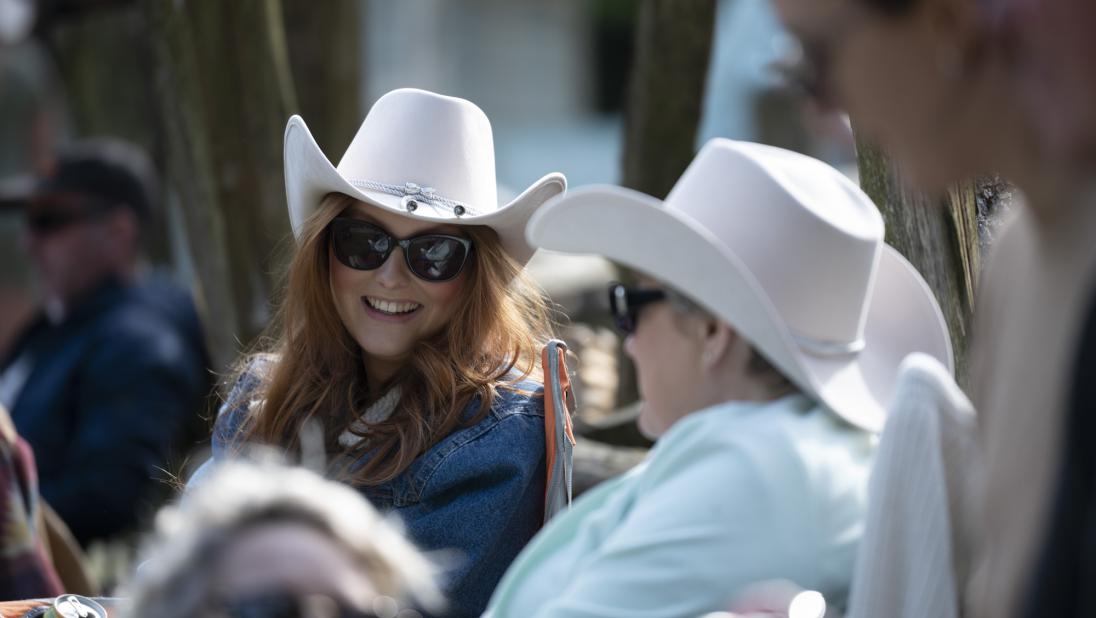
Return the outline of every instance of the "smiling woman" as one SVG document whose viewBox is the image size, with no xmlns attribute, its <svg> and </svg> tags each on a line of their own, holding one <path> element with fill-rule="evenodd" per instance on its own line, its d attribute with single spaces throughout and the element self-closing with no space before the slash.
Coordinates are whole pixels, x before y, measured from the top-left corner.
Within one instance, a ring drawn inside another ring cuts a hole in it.
<svg viewBox="0 0 1096 618">
<path fill-rule="evenodd" d="M 286 183 L 297 248 L 289 268 L 285 294 L 268 348 L 245 358 L 213 430 L 214 459 L 230 458 L 248 443 L 266 443 L 294 453 L 301 447 L 301 430 L 310 423 L 321 427 L 331 475 L 356 487 L 378 507 L 401 515 L 412 539 L 424 549 L 455 549 L 461 558 L 445 580 L 453 615 L 478 615 L 505 568 L 541 524 L 544 510 L 545 452 L 542 386 L 530 378 L 538 373 L 540 352 L 552 335 L 547 305 L 522 268 L 534 251 L 523 238 L 524 224 L 542 203 L 566 188 L 562 175 L 549 174 L 508 205 L 497 206 L 491 131 L 486 115 L 470 102 L 417 90 L 397 90 L 377 101 L 336 169 L 320 151 L 298 116 L 288 122 L 285 144 Z"/>
</svg>

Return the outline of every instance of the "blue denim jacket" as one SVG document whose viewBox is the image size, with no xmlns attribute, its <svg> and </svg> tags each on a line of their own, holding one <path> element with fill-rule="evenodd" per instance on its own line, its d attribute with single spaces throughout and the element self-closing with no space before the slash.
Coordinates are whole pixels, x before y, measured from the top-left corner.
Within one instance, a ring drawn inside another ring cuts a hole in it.
<svg viewBox="0 0 1096 618">
<path fill-rule="evenodd" d="M 457 429 L 420 456 L 399 477 L 378 486 L 358 487 L 378 510 L 399 514 L 411 539 L 423 550 L 455 550 L 458 559 L 447 567 L 443 584 L 450 606 L 447 616 L 480 616 L 507 567 L 542 525 L 546 470 L 542 385 L 528 380 L 515 385 L 534 396 L 501 389 L 491 409 L 479 423 Z M 234 387 L 219 414 L 213 431 L 212 444 L 214 461 L 230 456 L 239 429 L 248 412 L 249 394 L 260 384 L 258 376 L 246 372 Z M 464 411 L 465 418 L 473 417 L 480 401 L 475 397 Z"/>
</svg>

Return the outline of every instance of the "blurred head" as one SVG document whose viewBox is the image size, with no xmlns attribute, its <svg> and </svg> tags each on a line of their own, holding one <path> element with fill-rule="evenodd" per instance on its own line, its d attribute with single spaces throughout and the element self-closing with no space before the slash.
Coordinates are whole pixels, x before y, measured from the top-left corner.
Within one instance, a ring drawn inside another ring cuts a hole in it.
<svg viewBox="0 0 1096 618">
<path fill-rule="evenodd" d="M 781 18 L 802 43 L 804 66 L 801 72 L 808 89 L 824 101 L 847 110 L 857 131 L 876 141 L 900 161 L 913 182 L 927 189 L 940 190 L 953 181 L 991 170 L 1011 175 L 1014 167 L 1023 166 L 1010 158 L 1022 155 L 1025 126 L 1017 121 L 1019 112 L 1008 69 L 1010 63 L 978 0 L 773 0 Z"/>
<path fill-rule="evenodd" d="M 132 616 L 184 617 L 197 616 L 339 616 L 370 612 L 378 603 L 403 605 L 414 602 L 434 609 L 441 599 L 433 581 L 434 567 L 354 490 L 303 469 L 293 469 L 273 464 L 232 462 L 221 467 L 214 475 L 175 505 L 165 508 L 157 517 L 155 536 L 144 550 L 144 561 L 128 591 L 133 598 Z"/>
<path fill-rule="evenodd" d="M 1096 61 L 1096 38 L 1092 35 L 1096 27 L 1096 4 L 1089 0 L 989 0 L 998 16 L 1002 32 L 1016 42 L 1019 71 L 1020 95 L 1051 156 L 1079 163 L 1091 170 L 1096 157 Z"/>
<path fill-rule="evenodd" d="M 540 352 L 552 333 L 546 302 L 519 264 L 504 251 L 494 230 L 474 225 L 440 226 L 380 211 L 340 194 L 328 194 L 301 228 L 271 346 L 279 359 L 264 382 L 263 413 L 255 416 L 248 429 L 252 440 L 296 449 L 299 429 L 311 418 L 319 416 L 330 448 L 337 448 L 337 438 L 363 414 L 368 404 L 392 388 L 401 388 L 399 413 L 370 428 L 370 440 L 356 450 L 375 452 L 366 465 L 345 474 L 356 484 L 372 484 L 393 478 L 419 455 L 464 421 L 460 416 L 473 397 L 479 397 L 481 415 L 491 408 L 498 387 L 504 388 L 539 369 Z M 411 272 L 401 248 L 397 246 L 380 267 L 372 270 L 353 270 L 332 254 L 331 224 L 340 215 L 371 222 L 400 240 L 427 232 L 450 233 L 470 240 L 472 249 L 462 270 L 451 281 L 427 282 Z"/>
<path fill-rule="evenodd" d="M 126 276 L 133 268 L 137 258 L 141 224 L 150 214 L 153 171 L 147 157 L 134 146 L 114 140 L 92 140 L 74 145 L 61 152 L 52 171 L 40 180 L 25 208 L 26 221 L 25 248 L 40 277 L 42 291 L 47 302 L 68 305 L 110 277 Z"/>
<path fill-rule="evenodd" d="M 713 316 L 680 293 L 649 278 L 640 278 L 638 290 L 663 292 L 663 299 L 650 301 L 635 311 L 634 331 L 625 342 L 625 350 L 635 362 L 639 389 L 643 402 L 639 424 L 644 433 L 651 437 L 660 436 L 679 420 L 691 413 L 727 401 L 768 401 L 796 391 L 794 386 L 727 323 Z"/>
</svg>

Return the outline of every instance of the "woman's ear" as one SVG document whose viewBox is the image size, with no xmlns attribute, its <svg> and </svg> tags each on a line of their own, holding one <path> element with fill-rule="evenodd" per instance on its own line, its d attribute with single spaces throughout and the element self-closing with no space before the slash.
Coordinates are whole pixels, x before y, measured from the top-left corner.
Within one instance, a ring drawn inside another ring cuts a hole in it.
<svg viewBox="0 0 1096 618">
<path fill-rule="evenodd" d="M 730 354 L 733 344 L 738 338 L 737 332 L 724 322 L 713 318 L 705 318 L 703 321 L 704 331 L 701 348 L 701 365 L 704 370 L 710 370 L 717 366 Z"/>
</svg>

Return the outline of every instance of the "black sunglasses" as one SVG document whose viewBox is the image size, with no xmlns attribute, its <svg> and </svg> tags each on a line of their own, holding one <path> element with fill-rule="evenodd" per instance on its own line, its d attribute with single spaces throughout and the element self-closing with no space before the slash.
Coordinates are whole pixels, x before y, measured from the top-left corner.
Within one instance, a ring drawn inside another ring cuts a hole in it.
<svg viewBox="0 0 1096 618">
<path fill-rule="evenodd" d="M 378 618 L 374 612 L 355 608 L 338 599 L 324 595 L 296 595 L 286 592 L 277 591 L 252 595 L 220 603 L 219 608 L 223 615 L 233 618 Z"/>
<path fill-rule="evenodd" d="M 620 283 L 611 282 L 608 289 L 610 311 L 617 328 L 624 334 L 631 334 L 635 332 L 639 313 L 644 306 L 667 299 L 666 292 L 662 290 L 630 288 Z"/>
<path fill-rule="evenodd" d="M 40 236 L 59 231 L 72 226 L 103 217 L 111 209 L 110 205 L 102 201 L 88 198 L 79 200 L 54 203 L 48 200 L 40 200 L 32 203 L 26 214 L 26 224 L 29 231 L 34 234 Z"/>
<path fill-rule="evenodd" d="M 426 234 L 399 240 L 377 225 L 358 219 L 347 217 L 336 217 L 329 226 L 330 241 L 336 258 L 347 267 L 359 270 L 373 270 L 382 266 L 396 247 L 402 248 L 408 269 L 416 276 L 429 282 L 441 282 L 453 279 L 461 272 L 473 247 L 471 240 L 457 236 L 438 234 Z"/>
</svg>

